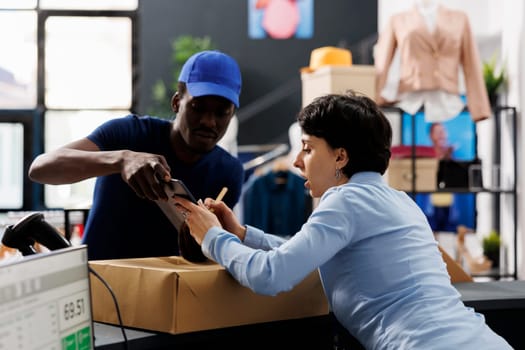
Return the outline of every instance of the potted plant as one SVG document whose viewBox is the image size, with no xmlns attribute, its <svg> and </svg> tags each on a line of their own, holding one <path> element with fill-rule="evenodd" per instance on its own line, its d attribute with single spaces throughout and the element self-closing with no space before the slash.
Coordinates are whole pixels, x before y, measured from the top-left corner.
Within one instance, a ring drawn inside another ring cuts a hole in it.
<svg viewBox="0 0 525 350">
<path fill-rule="evenodd" d="M 500 236 L 496 230 L 492 230 L 489 235 L 483 238 L 482 244 L 483 248 L 483 252 L 486 257 L 492 261 L 492 267 L 499 267 L 500 257 L 500 252 L 501 240 Z"/>
<path fill-rule="evenodd" d="M 496 106 L 497 102 L 498 96 L 507 80 L 507 74 L 505 68 L 498 65 L 498 57 L 497 53 L 494 53 L 490 60 L 483 62 L 483 76 L 490 102 L 493 107 Z"/>
<path fill-rule="evenodd" d="M 156 81 L 152 88 L 152 93 L 153 105 L 149 108 L 148 113 L 159 117 L 170 119 L 172 114 L 170 106 L 170 100 L 173 94 L 177 89 L 178 78 L 183 65 L 193 54 L 205 50 L 212 50 L 216 48 L 212 42 L 210 37 L 206 36 L 202 37 L 196 37 L 189 35 L 182 35 L 174 39 L 172 43 L 172 55 L 171 57 L 173 70 L 171 76 L 171 80 L 167 83 L 161 79 Z"/>
</svg>

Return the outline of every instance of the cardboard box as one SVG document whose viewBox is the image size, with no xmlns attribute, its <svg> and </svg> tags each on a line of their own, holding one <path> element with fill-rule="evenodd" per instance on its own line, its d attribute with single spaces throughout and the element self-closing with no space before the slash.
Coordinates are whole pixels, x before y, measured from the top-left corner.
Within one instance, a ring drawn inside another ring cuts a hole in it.
<svg viewBox="0 0 525 350">
<path fill-rule="evenodd" d="M 292 290 L 273 297 L 256 294 L 249 289 L 240 285 L 224 268 L 214 263 L 193 264 L 180 257 L 166 257 L 164 258 L 149 258 L 91 261 L 90 265 L 110 285 L 118 300 L 124 325 L 130 327 L 163 332 L 174 334 L 250 324 L 324 315 L 328 314 L 328 305 L 317 271 L 310 275 Z M 95 321 L 119 325 L 114 303 L 109 292 L 96 277 L 91 276 L 93 315 Z"/>
<path fill-rule="evenodd" d="M 437 187 L 437 175 L 439 162 L 437 158 L 416 158 L 415 175 L 415 189 L 412 188 L 412 179 L 414 175 L 411 158 L 404 158 L 402 159 L 391 159 L 389 166 L 385 175 L 390 186 L 396 189 L 406 191 L 435 191 Z"/>
<path fill-rule="evenodd" d="M 373 65 L 353 65 L 351 66 L 325 66 L 318 69 L 311 73 L 301 73 L 302 87 L 302 105 L 303 107 L 310 103 L 314 98 L 330 93 L 341 93 L 349 89 L 362 93 L 375 100 L 375 69 Z"/>
</svg>

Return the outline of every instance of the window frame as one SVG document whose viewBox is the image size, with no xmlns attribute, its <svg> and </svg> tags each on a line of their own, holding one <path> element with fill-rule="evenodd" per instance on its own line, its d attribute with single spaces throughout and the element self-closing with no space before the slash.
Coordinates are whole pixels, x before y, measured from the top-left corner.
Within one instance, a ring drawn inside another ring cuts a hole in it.
<svg viewBox="0 0 525 350">
<path fill-rule="evenodd" d="M 0 109 L 0 123 L 17 123 L 22 124 L 23 128 L 23 173 L 27 174 L 30 165 L 33 158 L 34 139 L 33 136 L 35 133 L 35 128 L 36 110 L 8 110 Z M 0 208 L 1 212 L 16 210 L 29 210 L 34 196 L 32 189 L 33 182 L 26 176 L 25 176 L 22 183 L 23 188 L 22 199 L 22 208 Z"/>
<path fill-rule="evenodd" d="M 44 151 L 45 119 L 46 112 L 51 110 L 64 111 L 78 111 L 85 110 L 87 108 L 71 109 L 48 108 L 45 103 L 45 50 L 46 46 L 45 25 L 48 18 L 53 17 L 126 17 L 130 19 L 131 25 L 131 72 L 132 76 L 131 83 L 131 99 L 130 112 L 135 112 L 138 101 L 138 69 L 139 65 L 138 34 L 138 7 L 134 10 L 84 10 L 68 9 L 64 10 L 56 9 L 42 9 L 38 7 L 29 11 L 36 11 L 37 23 L 37 80 L 36 105 L 34 109 L 0 109 L 0 123 L 22 123 L 24 130 L 23 171 L 25 175 L 23 182 L 23 201 L 22 208 L 14 210 L 43 210 L 48 209 L 45 204 L 44 185 L 32 182 L 27 175 L 31 163 L 35 157 Z M 13 208 L 0 208 L 0 212 L 12 211 Z M 112 108 L 96 109 L 92 110 L 113 110 Z M 8 11 L 28 11 L 28 9 L 12 10 Z"/>
</svg>

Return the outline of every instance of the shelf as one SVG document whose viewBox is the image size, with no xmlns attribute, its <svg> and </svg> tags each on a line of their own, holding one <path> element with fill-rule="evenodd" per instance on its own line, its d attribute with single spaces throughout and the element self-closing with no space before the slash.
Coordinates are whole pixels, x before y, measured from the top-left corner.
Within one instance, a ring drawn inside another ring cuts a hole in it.
<svg viewBox="0 0 525 350">
<path fill-rule="evenodd" d="M 440 189 L 433 191 L 407 191 L 405 192 L 419 194 L 446 193 L 484 193 L 501 194 L 505 194 L 514 195 L 516 191 L 512 190 L 500 190 L 480 189 L 458 188 L 449 188 L 445 189 Z"/>
<path fill-rule="evenodd" d="M 482 278 L 493 279 L 510 279 L 508 278 L 516 279 L 513 273 L 510 273 L 506 271 L 499 268 L 494 268 L 483 272 L 471 273 L 471 276 L 476 279 Z"/>
<path fill-rule="evenodd" d="M 517 181 L 518 177 L 517 168 L 517 136 L 516 127 L 517 111 L 515 107 L 509 106 L 495 106 L 493 110 L 493 118 L 487 119 L 493 123 L 494 143 L 488 165 L 501 168 L 502 165 L 508 165 L 508 174 L 511 179 L 511 186 L 503 186 L 503 189 L 489 188 L 471 188 L 467 187 L 455 188 L 439 188 L 435 190 L 415 190 L 419 188 L 432 188 L 432 186 L 416 186 L 417 173 L 416 168 L 416 145 L 416 114 L 410 116 L 410 140 L 405 145 L 411 146 L 412 152 L 408 159 L 412 160 L 410 164 L 410 171 L 412 175 L 407 177 L 409 180 L 408 189 L 403 189 L 415 200 L 417 194 L 437 194 L 441 193 L 464 194 L 485 194 L 490 195 L 492 225 L 491 229 L 500 232 L 502 227 L 502 212 L 511 216 L 505 216 L 510 224 L 506 229 L 509 233 L 508 240 L 511 256 L 507 261 L 506 270 L 495 269 L 479 274 L 472 275 L 476 277 L 498 279 L 512 278 L 517 280 Z M 406 114 L 398 107 L 389 106 L 381 108 L 385 112 L 397 112 L 402 119 Z M 478 157 L 477 150 L 477 129 L 474 135 L 476 159 Z M 509 204 L 514 207 L 507 210 L 505 206 Z M 477 207 L 474 215 L 477 217 Z M 475 218 L 475 224 L 479 218 Z"/>
</svg>

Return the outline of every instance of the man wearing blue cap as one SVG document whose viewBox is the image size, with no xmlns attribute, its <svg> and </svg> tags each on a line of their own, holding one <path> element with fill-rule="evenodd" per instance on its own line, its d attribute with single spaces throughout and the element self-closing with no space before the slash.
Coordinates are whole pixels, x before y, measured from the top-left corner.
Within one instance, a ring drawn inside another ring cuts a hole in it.
<svg viewBox="0 0 525 350">
<path fill-rule="evenodd" d="M 241 89 L 241 76 L 239 66 L 233 58 L 219 51 L 202 51 L 190 57 L 184 65 L 179 77 L 178 90 L 172 98 L 171 105 L 176 117 L 172 122 L 155 117 L 131 115 L 111 120 L 98 127 L 89 135 L 50 152 L 38 156 L 31 165 L 28 176 L 34 181 L 47 184 L 67 184 L 97 177 L 92 204 L 84 232 L 83 243 L 88 245 L 89 260 L 179 255 L 177 230 L 161 209 L 167 198 L 163 184 L 173 177 L 182 180 L 196 198 L 215 197 L 224 186 L 229 189 L 223 200 L 232 208 L 237 202 L 241 194 L 244 175 L 240 161 L 218 146 L 217 142 L 222 138 L 235 111 L 239 106 L 239 96 Z"/>
</svg>

